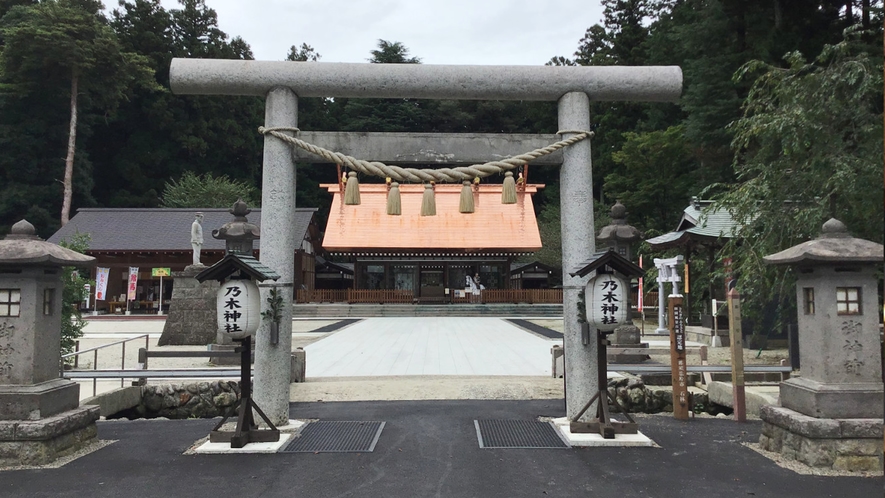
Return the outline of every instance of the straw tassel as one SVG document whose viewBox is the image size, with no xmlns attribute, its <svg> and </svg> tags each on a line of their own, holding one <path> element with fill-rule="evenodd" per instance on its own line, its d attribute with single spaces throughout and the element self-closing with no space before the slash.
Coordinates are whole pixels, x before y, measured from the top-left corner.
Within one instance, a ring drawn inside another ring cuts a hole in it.
<svg viewBox="0 0 885 498">
<path fill-rule="evenodd" d="M 345 190 L 344 203 L 347 205 L 359 205 L 361 204 L 359 189 L 359 184 L 356 173 L 352 171 L 348 175 Z"/>
<path fill-rule="evenodd" d="M 513 173 L 509 171 L 505 173 L 505 178 L 503 183 L 502 196 L 502 204 L 515 204 L 517 201 L 516 186 L 515 181 L 513 177 Z"/>
<path fill-rule="evenodd" d="M 462 213 L 473 213 L 475 210 L 474 202 L 473 193 L 470 181 L 465 180 L 462 184 L 462 188 L 460 196 L 459 211 Z"/>
<path fill-rule="evenodd" d="M 387 215 L 401 215 L 401 200 L 399 187 L 399 183 L 395 182 L 391 182 L 388 193 L 387 202 Z"/>
<path fill-rule="evenodd" d="M 420 215 L 423 216 L 436 216 L 436 209 L 434 191 L 433 185 L 429 184 L 425 184 L 425 189 L 423 195 L 421 210 Z"/>
</svg>

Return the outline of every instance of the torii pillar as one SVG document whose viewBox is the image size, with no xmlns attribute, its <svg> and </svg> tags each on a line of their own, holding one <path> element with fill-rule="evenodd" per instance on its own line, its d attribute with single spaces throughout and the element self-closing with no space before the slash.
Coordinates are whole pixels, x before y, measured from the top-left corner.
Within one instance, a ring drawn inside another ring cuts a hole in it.
<svg viewBox="0 0 885 498">
<path fill-rule="evenodd" d="M 560 130 L 587 131 L 590 126 L 589 101 L 643 101 L 674 102 L 680 97 L 682 84 L 681 68 L 674 66 L 627 67 L 541 66 L 480 66 L 221 60 L 174 58 L 170 67 L 170 85 L 175 94 L 266 96 L 265 127 L 296 127 L 298 97 L 391 98 L 485 100 L 558 101 Z M 566 273 L 594 251 L 593 192 L 589 141 L 585 140 L 564 150 L 561 171 L 562 250 L 564 293 L 564 330 L 567 416 L 574 417 L 587 400 L 597 382 L 596 341 L 583 345 L 577 311 L 578 293 L 585 282 Z M 276 286 L 283 286 L 290 294 L 293 279 L 295 242 L 291 229 L 295 203 L 295 163 L 287 145 L 272 137 L 266 137 L 263 170 L 261 261 L 282 275 Z M 285 425 L 289 416 L 289 385 L 292 301 L 285 298 L 278 342 L 272 343 L 268 326 L 264 323 L 256 335 L 255 398 L 274 424 Z M 397 139 L 397 147 L 412 153 L 430 139 L 425 135 Z M 466 145 L 464 135 L 448 134 L 439 143 L 454 152 Z M 394 161 L 409 154 L 360 159 Z M 267 288 L 262 293 L 262 307 L 266 307 Z M 498 157 L 502 150 L 494 150 L 486 158 Z M 342 152 L 358 155 L 352 150 Z"/>
</svg>

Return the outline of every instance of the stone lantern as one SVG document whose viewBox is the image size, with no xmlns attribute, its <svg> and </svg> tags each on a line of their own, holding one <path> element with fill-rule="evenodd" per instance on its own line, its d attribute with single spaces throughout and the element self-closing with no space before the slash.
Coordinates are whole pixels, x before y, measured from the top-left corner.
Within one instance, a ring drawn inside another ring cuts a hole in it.
<svg viewBox="0 0 885 498">
<path fill-rule="evenodd" d="M 251 212 L 246 203 L 239 198 L 229 211 L 235 218 L 231 221 L 226 223 L 218 229 L 212 231 L 213 238 L 225 241 L 225 261 L 230 256 L 236 256 L 235 260 L 239 261 L 243 258 L 249 261 L 254 261 L 253 254 L 253 241 L 260 238 L 260 230 L 258 226 L 249 222 L 246 217 Z M 213 351 L 233 351 L 235 348 L 233 344 L 231 335 L 219 329 L 216 333 L 215 342 L 209 345 L 209 349 Z M 240 359 L 220 356 L 209 358 L 213 363 L 221 365 L 238 364 Z M 213 279 L 203 279 L 198 274 L 197 278 L 201 286 L 206 285 Z M 216 305 L 215 312 L 219 310 Z"/>
<path fill-rule="evenodd" d="M 249 256 L 253 256 L 253 240 L 260 238 L 260 230 L 258 226 L 252 223 L 249 223 L 246 217 L 251 211 L 246 204 L 240 199 L 237 200 L 229 212 L 234 216 L 234 220 L 225 224 L 220 228 L 211 232 L 214 239 L 225 240 L 226 254 L 236 254 Z"/>
<path fill-rule="evenodd" d="M 641 239 L 643 235 L 639 230 L 632 226 L 627 224 L 627 212 L 626 208 L 618 199 L 611 209 L 610 214 L 611 220 L 610 224 L 603 227 L 596 238 L 597 242 L 596 246 L 598 251 L 610 250 L 627 260 L 632 262 L 632 254 L 631 247 L 633 243 Z M 639 328 L 633 325 L 632 320 L 616 328 L 612 343 L 613 347 L 625 347 L 629 348 L 642 347 L 648 347 L 647 343 L 640 343 L 641 332 Z M 645 360 L 645 355 L 608 355 L 608 361 L 615 363 L 637 363 Z"/>
<path fill-rule="evenodd" d="M 79 384 L 59 377 L 62 300 L 63 293 L 62 266 L 91 267 L 95 259 L 38 238 L 33 225 L 24 220 L 13 225 L 11 232 L 0 243 L 0 465 L 34 465 L 45 464 L 90 444 L 96 436 L 96 421 L 99 417 L 99 408 L 95 406 L 79 407 Z"/>
<path fill-rule="evenodd" d="M 760 443 L 764 448 L 818 467 L 830 467 L 843 470 L 882 470 L 883 391 L 876 270 L 883 265 L 883 245 L 852 237 L 842 222 L 831 219 L 824 224 L 820 237 L 764 258 L 766 263 L 795 267 L 800 355 L 802 359 L 801 376 L 788 379 L 780 385 L 780 406 L 766 406 L 761 413 L 764 424 Z"/>
<path fill-rule="evenodd" d="M 611 223 L 600 230 L 599 234 L 596 238 L 597 242 L 597 250 L 601 251 L 610 248 L 619 255 L 632 262 L 631 245 L 642 238 L 642 233 L 637 229 L 626 222 L 627 213 L 626 207 L 617 200 L 611 209 Z"/>
</svg>

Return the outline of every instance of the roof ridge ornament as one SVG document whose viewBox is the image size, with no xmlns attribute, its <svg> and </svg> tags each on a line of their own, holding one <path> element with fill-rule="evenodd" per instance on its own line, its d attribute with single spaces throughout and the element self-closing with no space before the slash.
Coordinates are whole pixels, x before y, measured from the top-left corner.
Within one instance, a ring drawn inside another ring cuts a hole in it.
<svg viewBox="0 0 885 498">
<path fill-rule="evenodd" d="M 250 214 L 252 211 L 242 199 L 243 198 L 239 198 L 233 205 L 233 206 L 228 212 L 235 216 L 235 221 L 247 222 L 246 215 Z"/>
<path fill-rule="evenodd" d="M 32 240 L 44 240 L 36 235 L 36 230 L 33 224 L 24 219 L 22 219 L 11 227 L 10 233 L 4 238 L 7 240 L 23 239 Z"/>
<path fill-rule="evenodd" d="M 834 218 L 831 218 L 822 225 L 821 233 L 818 238 L 847 238 L 851 236 L 846 225 L 842 222 Z"/>
</svg>

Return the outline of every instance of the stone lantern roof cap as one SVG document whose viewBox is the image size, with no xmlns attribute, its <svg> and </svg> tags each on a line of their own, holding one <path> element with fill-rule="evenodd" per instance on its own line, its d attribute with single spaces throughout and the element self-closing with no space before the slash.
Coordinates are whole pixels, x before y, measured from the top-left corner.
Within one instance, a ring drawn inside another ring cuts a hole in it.
<svg viewBox="0 0 885 498">
<path fill-rule="evenodd" d="M 626 242 L 632 242 L 641 239 L 643 235 L 639 230 L 632 226 L 627 224 L 626 220 L 627 214 L 626 207 L 617 200 L 611 209 L 611 223 L 601 229 L 597 240 L 602 241 L 612 240 Z"/>
<path fill-rule="evenodd" d="M 852 237 L 844 223 L 835 219 L 829 219 L 822 227 L 821 234 L 815 239 L 807 241 L 777 253 L 764 257 L 764 261 L 768 264 L 809 264 L 862 263 L 882 264 L 885 253 L 885 246 L 868 240 Z"/>
<path fill-rule="evenodd" d="M 242 199 L 238 199 L 229 211 L 234 216 L 234 220 L 224 224 L 221 228 L 212 231 L 213 238 L 222 240 L 239 241 L 245 240 L 247 241 L 260 238 L 260 230 L 257 225 L 248 222 L 246 217 L 251 211 Z"/>
<path fill-rule="evenodd" d="M 36 235 L 35 227 L 26 220 L 21 220 L 13 225 L 10 232 L 0 243 L 0 265 L 6 266 L 13 265 L 20 266 L 25 265 L 48 266 L 90 266 L 94 264 L 95 258 L 81 254 L 77 252 L 43 240 Z"/>
</svg>

